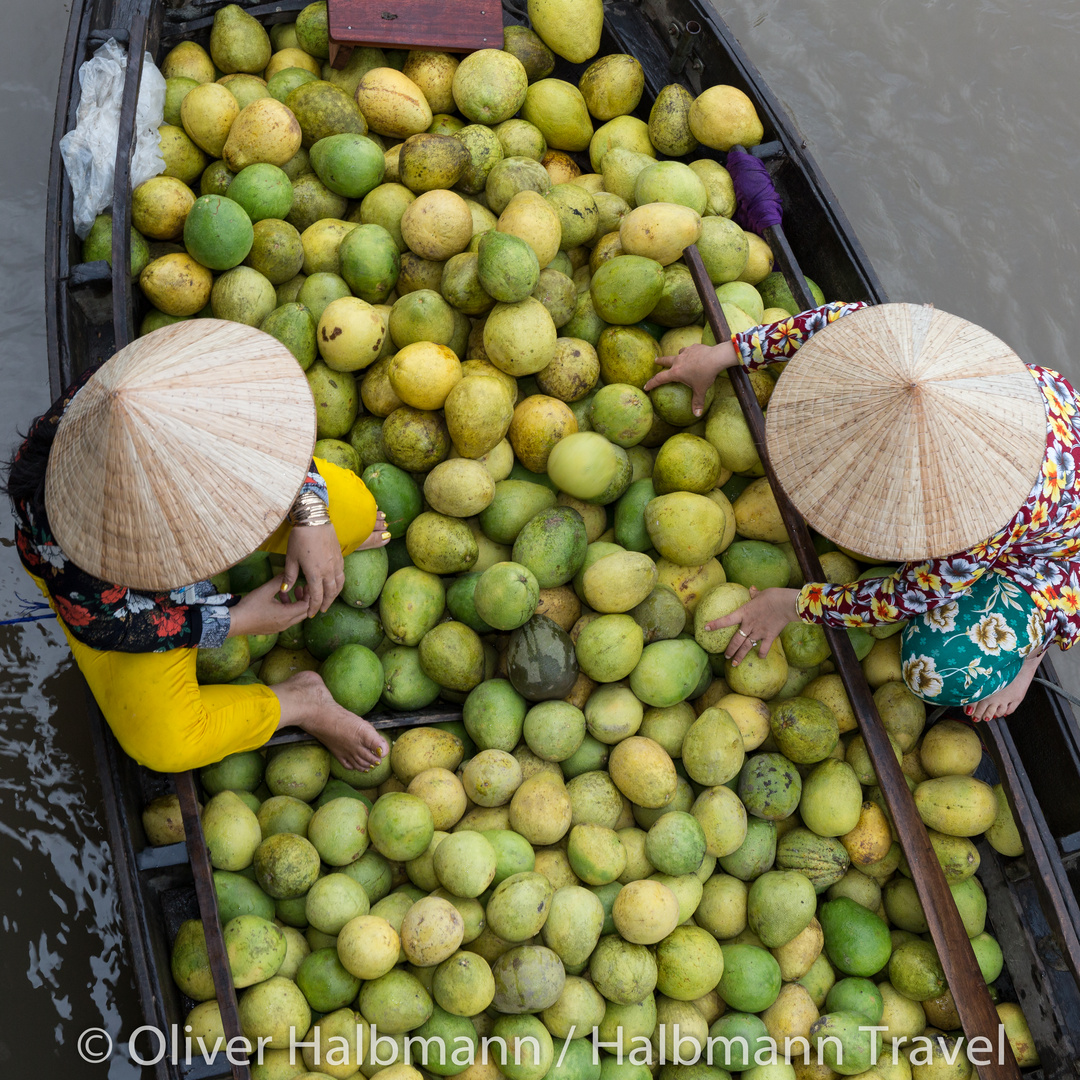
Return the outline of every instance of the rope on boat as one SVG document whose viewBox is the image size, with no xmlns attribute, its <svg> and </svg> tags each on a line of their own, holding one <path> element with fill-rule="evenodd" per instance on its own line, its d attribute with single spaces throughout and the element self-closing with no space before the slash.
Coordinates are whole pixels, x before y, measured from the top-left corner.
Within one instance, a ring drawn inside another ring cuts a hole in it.
<svg viewBox="0 0 1080 1080">
<path fill-rule="evenodd" d="M 744 229 L 761 235 L 766 228 L 780 225 L 782 220 L 781 200 L 764 163 L 741 147 L 733 147 L 727 152 L 726 165 L 734 186 L 737 204 L 734 220 Z"/>
<path fill-rule="evenodd" d="M 15 618 L 0 620 L 0 626 L 39 621 L 58 618 L 48 604 L 42 601 L 28 600 L 16 593 L 15 595 L 20 604 L 20 616 Z"/>
</svg>

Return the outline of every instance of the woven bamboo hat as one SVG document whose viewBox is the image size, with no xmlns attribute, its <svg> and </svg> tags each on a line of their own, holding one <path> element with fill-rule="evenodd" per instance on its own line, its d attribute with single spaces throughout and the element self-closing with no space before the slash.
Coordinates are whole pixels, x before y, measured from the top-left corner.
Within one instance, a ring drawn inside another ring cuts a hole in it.
<svg viewBox="0 0 1080 1080">
<path fill-rule="evenodd" d="M 886 304 L 856 311 L 814 335 L 787 366 L 769 402 L 766 425 L 767 447 L 778 480 L 813 528 L 845 548 L 880 559 L 907 561 L 948 555 L 970 547 L 1004 527 L 1028 497 L 1040 473 L 1045 454 L 1047 431 L 1042 395 L 1021 359 L 996 336 L 961 318 L 922 305 Z"/>
<path fill-rule="evenodd" d="M 212 576 L 234 564 L 264 541 L 285 518 L 309 468 L 316 432 L 315 405 L 304 373 L 288 349 L 270 335 L 234 322 L 200 318 L 168 326 L 130 343 L 102 366 L 78 392 L 61 419 L 48 463 L 45 498 L 51 530 L 66 555 L 84 570 L 103 580 L 145 590 L 168 590 Z"/>
</svg>

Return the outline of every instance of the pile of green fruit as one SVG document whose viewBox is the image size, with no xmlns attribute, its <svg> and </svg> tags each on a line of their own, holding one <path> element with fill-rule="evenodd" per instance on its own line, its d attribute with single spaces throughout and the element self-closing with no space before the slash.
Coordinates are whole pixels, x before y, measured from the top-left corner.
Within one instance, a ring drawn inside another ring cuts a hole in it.
<svg viewBox="0 0 1080 1080">
<path fill-rule="evenodd" d="M 597 52 L 602 5 L 533 0 L 533 30 L 507 27 L 505 48 L 467 55 L 356 49 L 341 71 L 328 67 L 325 3 L 267 31 L 235 5 L 217 12 L 208 50 L 188 41 L 167 55 L 166 172 L 133 192 L 133 267 L 150 307 L 141 332 L 204 314 L 257 326 L 286 344 L 306 371 L 319 409 L 317 455 L 360 473 L 387 517 L 391 545 L 347 557 L 345 590 L 328 611 L 281 635 L 235 639 L 198 657 L 202 682 L 280 682 L 299 669 L 318 669 L 338 701 L 358 713 L 461 702 L 464 724 L 407 730 L 370 774 L 346 771 L 318 745 L 238 755 L 204 771 L 204 818 L 245 1032 L 274 1040 L 255 1080 L 379 1072 L 356 1033 L 376 1028 L 394 1043 L 388 1080 L 419 1080 L 402 1058 L 406 1034 L 467 1042 L 494 1034 L 524 1051 L 488 1065 L 428 1060 L 426 1074 L 484 1080 L 649 1080 L 649 1065 L 604 1054 L 594 1063 L 589 1036 L 672 1049 L 672 1034 L 746 1039 L 750 1055 L 725 1066 L 765 1080 L 821 1080 L 870 1068 L 869 1022 L 885 1025 L 884 1043 L 960 1026 L 887 812 L 820 627 L 792 623 L 766 657 L 727 664 L 724 635 L 703 627 L 760 588 L 802 581 L 730 380 L 718 378 L 699 421 L 684 386 L 643 390 L 660 357 L 711 337 L 681 251 L 696 242 L 734 331 L 788 317 L 796 308 L 764 241 L 734 225 L 732 181 L 708 151 L 759 142 L 763 129 L 746 95 L 719 85 L 696 97 L 674 84 L 642 107 L 643 71 L 630 55 L 601 56 L 573 83 L 549 77 L 557 54 L 581 64 Z M 983 832 L 1008 855 L 1022 850 L 1002 795 L 971 776 L 982 752 L 970 728 L 944 722 L 924 735 L 925 707 L 901 681 L 897 626 L 851 635 L 989 981 L 1001 971 L 1001 950 L 987 933 L 973 837 Z M 201 924 L 188 922 L 174 944 L 173 975 L 197 1006 L 187 1021 L 209 1046 L 221 1032 Z M 796 1036 L 836 1036 L 844 1058 L 755 1068 L 753 1046 Z M 310 1043 L 310 1029 L 353 1041 L 345 1062 L 286 1062 L 289 1030 Z M 940 1049 L 873 1077 L 965 1080 L 967 1058 L 947 1071 Z M 220 578 L 220 587 L 243 593 L 272 576 L 270 557 L 258 552 Z M 821 541 L 826 576 L 838 582 L 885 571 Z M 1035 1060 L 1022 1013 L 1003 1003 L 1002 1017 L 1021 1060 Z M 175 807 L 169 799 L 146 811 L 150 837 L 174 838 Z M 721 1068 L 665 1064 L 664 1080 L 726 1080 Z M 99 219 L 84 256 L 107 254 L 111 222 Z M 764 406 L 782 366 L 751 376 Z"/>
<path fill-rule="evenodd" d="M 628 712 L 626 687 L 614 687 L 624 712 L 523 699 L 506 680 L 486 681 L 468 697 L 462 722 L 398 730 L 390 753 L 378 767 L 364 774 L 341 767 L 321 745 L 303 745 L 234 755 L 200 772 L 207 798 L 203 823 L 234 982 L 239 989 L 240 1024 L 252 1042 L 269 1040 L 255 1080 L 316 1075 L 370 1077 L 389 1066 L 397 1071 L 383 1080 L 419 1080 L 407 1059 L 406 1039 L 436 1039 L 446 1056 L 428 1056 L 426 1075 L 516 1080 L 650 1080 L 650 1065 L 663 1067 L 668 1080 L 725 1080 L 724 1068 L 757 1077 L 827 1080 L 837 1074 L 965 1080 L 972 1071 L 963 1051 L 953 1057 L 960 1023 L 926 921 L 860 738 L 819 699 L 802 696 L 773 703 L 732 694 L 698 711 L 689 702 Z M 981 860 L 972 839 L 985 829 L 992 845 L 1013 855 L 1022 849 L 1002 793 L 969 775 L 981 760 L 981 743 L 971 726 L 944 720 L 923 733 L 921 719 L 889 727 L 981 967 L 989 983 L 1002 969 L 1002 950 L 985 928 L 986 899 L 975 873 Z M 181 991 L 198 1003 L 185 1020 L 192 1038 L 211 1048 L 223 1036 L 202 926 L 197 919 L 181 925 L 171 969 Z M 1022 1065 L 1038 1062 L 1019 1006 L 997 1007 Z M 829 1037 L 820 1059 L 801 1060 L 802 1044 L 794 1041 L 792 1064 L 765 1065 L 772 1043 Z M 150 837 L 169 840 L 171 798 L 151 805 L 144 815 Z M 694 1061 L 711 1038 L 712 1068 Z M 311 1045 L 346 1048 L 321 1059 Z M 290 1063 L 289 1041 L 310 1044 Z M 682 1063 L 671 1063 L 677 1027 Z M 608 1046 L 594 1060 L 592 1036 Z"/>
</svg>

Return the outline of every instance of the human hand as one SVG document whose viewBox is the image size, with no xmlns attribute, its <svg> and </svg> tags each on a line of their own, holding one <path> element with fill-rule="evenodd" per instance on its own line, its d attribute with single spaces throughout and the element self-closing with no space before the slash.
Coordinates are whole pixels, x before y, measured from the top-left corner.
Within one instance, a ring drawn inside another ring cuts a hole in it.
<svg viewBox="0 0 1080 1080">
<path fill-rule="evenodd" d="M 647 391 L 671 382 L 681 382 L 693 391 L 692 410 L 695 416 L 700 416 L 704 410 L 706 394 L 720 372 L 736 365 L 739 358 L 732 342 L 726 341 L 714 346 L 695 344 L 682 349 L 676 357 L 661 356 L 655 362 L 666 369 L 653 376 L 643 387 Z"/>
<path fill-rule="evenodd" d="M 293 587 L 301 571 L 305 580 L 304 598 L 306 602 L 306 616 L 310 617 L 327 609 L 344 586 L 344 562 L 336 532 L 332 524 L 313 526 L 294 526 L 289 536 L 283 581 L 281 591 L 286 592 Z"/>
<path fill-rule="evenodd" d="M 739 628 L 732 637 L 724 654 L 735 666 L 750 653 L 756 644 L 759 657 L 763 658 L 767 655 L 772 644 L 786 625 L 799 618 L 796 608 L 796 600 L 800 592 L 796 589 L 772 588 L 760 591 L 751 586 L 750 591 L 751 599 L 733 612 L 705 624 L 705 629 L 710 631 L 737 625 Z"/>
<path fill-rule="evenodd" d="M 243 596 L 241 600 L 230 609 L 230 620 L 229 637 L 251 634 L 269 634 L 278 633 L 302 621 L 307 615 L 307 606 L 304 602 L 303 590 L 297 590 L 298 600 L 294 602 L 282 596 L 281 589 L 283 578 L 279 575 Z"/>
</svg>

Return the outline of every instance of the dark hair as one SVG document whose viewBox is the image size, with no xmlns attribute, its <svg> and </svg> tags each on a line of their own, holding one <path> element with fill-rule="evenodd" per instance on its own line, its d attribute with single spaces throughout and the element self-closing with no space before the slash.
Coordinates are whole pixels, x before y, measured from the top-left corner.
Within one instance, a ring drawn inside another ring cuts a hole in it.
<svg viewBox="0 0 1080 1080">
<path fill-rule="evenodd" d="M 45 503 L 45 481 L 50 452 L 59 425 L 47 413 L 33 421 L 24 440 L 12 454 L 8 461 L 2 489 L 11 502 L 13 511 L 17 518 L 24 518 L 24 507 L 37 524 L 48 531 L 48 524 Z"/>
</svg>

